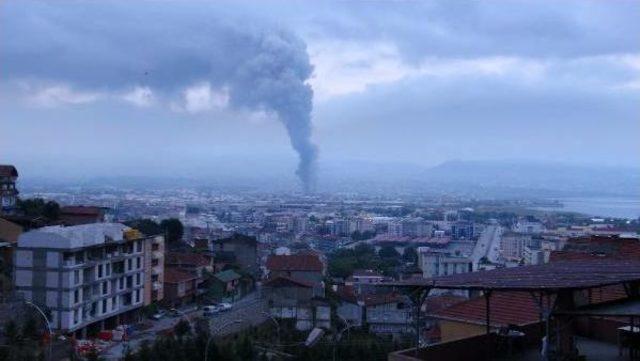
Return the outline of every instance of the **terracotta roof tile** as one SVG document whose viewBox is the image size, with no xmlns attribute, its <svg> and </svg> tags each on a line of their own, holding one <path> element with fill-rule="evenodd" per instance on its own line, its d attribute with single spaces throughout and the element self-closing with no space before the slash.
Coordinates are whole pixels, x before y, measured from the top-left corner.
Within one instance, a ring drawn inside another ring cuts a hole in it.
<svg viewBox="0 0 640 361">
<path fill-rule="evenodd" d="M 190 272 L 181 270 L 173 267 L 165 268 L 164 277 L 164 283 L 178 283 L 187 282 L 199 278 L 194 274 Z"/>
<path fill-rule="evenodd" d="M 319 257 L 309 254 L 296 254 L 294 255 L 273 255 L 269 256 L 266 263 L 266 267 L 271 271 L 309 271 L 322 272 L 324 267 Z"/>
</svg>

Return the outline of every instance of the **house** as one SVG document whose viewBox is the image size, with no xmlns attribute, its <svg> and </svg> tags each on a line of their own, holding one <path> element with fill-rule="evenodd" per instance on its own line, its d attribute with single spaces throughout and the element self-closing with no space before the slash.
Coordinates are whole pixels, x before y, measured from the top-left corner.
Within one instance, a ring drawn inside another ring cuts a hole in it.
<svg viewBox="0 0 640 361">
<path fill-rule="evenodd" d="M 229 299 L 234 300 L 242 294 L 241 283 L 242 276 L 233 270 L 229 269 L 229 270 L 222 271 L 214 274 L 211 280 L 211 287 L 213 296 L 219 299 Z"/>
<path fill-rule="evenodd" d="M 193 272 L 184 270 L 174 267 L 169 267 L 165 269 L 164 280 L 164 304 L 175 307 L 187 303 L 195 301 L 197 294 L 197 282 L 200 278 Z"/>
<path fill-rule="evenodd" d="M 267 278 L 271 279 L 279 277 L 284 277 L 307 282 L 317 288 L 316 293 L 324 295 L 324 287 L 323 280 L 325 273 L 325 267 L 320 258 L 314 254 L 295 254 L 293 255 L 270 255 L 267 259 L 266 265 L 267 271 Z"/>
<path fill-rule="evenodd" d="M 268 280 L 264 285 L 263 290 L 270 312 L 273 317 L 284 319 L 292 319 L 296 320 L 296 328 L 299 330 L 308 330 L 314 327 L 315 321 L 316 311 L 313 299 L 322 295 L 315 293 L 317 289 L 312 282 L 283 276 L 277 276 Z"/>
<path fill-rule="evenodd" d="M 232 257 L 233 261 L 243 269 L 252 274 L 257 274 L 259 269 L 258 266 L 258 243 L 255 237 L 238 234 L 235 234 L 230 237 L 216 240 L 212 242 L 212 250 L 215 254 L 226 255 L 227 258 Z"/>
<path fill-rule="evenodd" d="M 345 285 L 349 286 L 353 286 L 354 290 L 356 294 L 371 293 L 376 293 L 377 290 L 381 289 L 381 286 L 376 286 L 385 281 L 389 281 L 391 278 L 383 276 L 381 273 L 371 270 L 355 270 L 352 275 L 348 277 L 345 281 Z"/>
<path fill-rule="evenodd" d="M 413 317 L 413 304 L 409 298 L 398 293 L 392 292 L 381 294 L 365 294 L 357 295 L 354 286 L 336 286 L 336 293 L 340 301 L 337 307 L 336 312 L 339 318 L 351 325 L 360 326 L 368 326 L 369 333 L 382 334 L 389 334 L 395 336 L 414 332 Z"/>
<path fill-rule="evenodd" d="M 13 253 L 19 237 L 23 232 L 23 227 L 17 224 L 4 219 L 0 218 L 0 292 L 6 291 L 12 287 L 11 276 L 13 265 Z"/>
<path fill-rule="evenodd" d="M 413 316 L 411 300 L 406 296 L 393 292 L 386 294 L 375 294 L 365 295 L 362 300 L 365 310 L 365 321 L 369 328 L 369 332 L 377 334 L 390 334 L 395 336 L 415 332 L 415 328 L 413 324 Z"/>
<path fill-rule="evenodd" d="M 213 272 L 213 260 L 205 255 L 187 251 L 166 252 L 165 261 L 166 268 L 168 267 L 188 272 L 196 277 L 195 284 L 196 291 L 196 296 L 200 296 L 205 294 L 208 287 L 206 275 Z"/>
<path fill-rule="evenodd" d="M 92 206 L 64 206 L 60 208 L 60 213 L 59 220 L 64 224 L 70 226 L 75 225 L 95 223 L 99 223 L 104 221 L 105 211 L 104 213 L 104 208 Z"/>
</svg>

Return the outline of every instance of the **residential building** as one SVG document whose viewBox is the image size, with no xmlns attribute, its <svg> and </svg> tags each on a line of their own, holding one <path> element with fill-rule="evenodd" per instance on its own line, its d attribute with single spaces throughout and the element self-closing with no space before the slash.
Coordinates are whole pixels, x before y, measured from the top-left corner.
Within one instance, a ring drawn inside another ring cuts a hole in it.
<svg viewBox="0 0 640 361">
<path fill-rule="evenodd" d="M 448 253 L 434 251 L 428 247 L 418 247 L 418 265 L 423 274 L 423 278 L 432 278 L 432 277 L 472 272 L 472 260 L 467 257 L 455 255 Z"/>
<path fill-rule="evenodd" d="M 60 208 L 60 221 L 64 224 L 70 226 L 84 224 L 99 223 L 104 221 L 105 213 L 105 209 L 100 207 L 90 206 L 64 206 Z"/>
<path fill-rule="evenodd" d="M 217 254 L 221 254 L 225 257 L 233 260 L 233 261 L 244 269 L 253 274 L 257 274 L 259 270 L 258 265 L 258 243 L 255 237 L 238 234 L 235 234 L 230 237 L 216 240 L 212 242 L 212 251 Z"/>
<path fill-rule="evenodd" d="M 525 246 L 523 254 L 523 260 L 525 265 L 536 265 L 545 263 L 545 252 L 541 248 L 537 248 L 532 246 Z"/>
<path fill-rule="evenodd" d="M 363 296 L 361 304 L 365 307 L 365 321 L 369 328 L 369 332 L 377 334 L 388 334 L 395 335 L 408 334 L 416 331 L 412 322 L 413 314 L 411 300 L 406 296 L 394 292 L 386 294 L 372 294 Z"/>
<path fill-rule="evenodd" d="M 314 325 L 317 312 L 314 301 L 324 296 L 324 292 L 318 289 L 313 282 L 301 279 L 296 279 L 285 276 L 276 276 L 264 282 L 263 292 L 272 316 L 278 318 L 296 320 L 296 328 L 300 330 L 310 330 Z"/>
<path fill-rule="evenodd" d="M 14 257 L 14 276 L 15 289 L 28 300 L 51 311 L 51 328 L 64 333 L 85 333 L 88 327 L 96 329 L 112 328 L 121 323 L 136 320 L 139 316 L 139 310 L 144 304 L 146 281 L 145 262 L 149 257 L 147 243 L 154 242 L 155 237 L 143 237 L 140 232 L 118 223 L 99 223 L 66 227 L 62 226 L 50 226 L 23 233 L 19 238 Z"/>
<path fill-rule="evenodd" d="M 317 294 L 324 295 L 324 287 L 323 280 L 326 269 L 320 257 L 314 254 L 295 254 L 291 255 L 271 255 L 267 258 L 266 267 L 268 272 L 267 277 L 271 279 L 279 277 L 285 277 L 306 282 L 312 284 Z"/>
<path fill-rule="evenodd" d="M 212 279 L 212 283 L 211 287 L 216 298 L 221 299 L 229 299 L 232 301 L 241 296 L 241 280 L 242 276 L 233 270 L 229 269 L 224 271 L 219 272 L 213 275 Z"/>
<path fill-rule="evenodd" d="M 539 248 L 542 240 L 532 234 L 509 232 L 502 235 L 501 242 L 502 255 L 507 259 L 514 260 L 519 260 L 523 258 L 525 249 L 527 247 Z"/>
<path fill-rule="evenodd" d="M 175 307 L 195 301 L 197 296 L 197 282 L 199 278 L 194 272 L 184 270 L 174 267 L 166 267 L 164 274 L 164 298 L 163 303 L 170 306 Z"/>
<path fill-rule="evenodd" d="M 149 256 L 145 258 L 145 273 L 148 277 L 145 277 L 144 298 L 144 304 L 147 305 L 153 303 L 162 301 L 164 297 L 164 286 L 165 254 L 165 241 L 163 236 L 154 236 L 150 242 L 145 242 L 145 254 Z"/>
<path fill-rule="evenodd" d="M 456 221 L 451 226 L 451 233 L 452 239 L 457 240 L 462 239 L 466 239 L 468 240 L 473 238 L 475 234 L 474 223 L 469 221 Z"/>
<path fill-rule="evenodd" d="M 16 187 L 16 183 L 18 176 L 17 169 L 11 165 L 0 165 L 0 215 L 7 214 L 11 214 L 15 213 L 18 198 L 17 197 L 19 193 Z"/>
<path fill-rule="evenodd" d="M 519 220 L 513 228 L 513 231 L 517 233 L 536 234 L 543 233 L 546 229 L 544 225 L 540 222 L 536 221 L 523 220 Z"/>
</svg>

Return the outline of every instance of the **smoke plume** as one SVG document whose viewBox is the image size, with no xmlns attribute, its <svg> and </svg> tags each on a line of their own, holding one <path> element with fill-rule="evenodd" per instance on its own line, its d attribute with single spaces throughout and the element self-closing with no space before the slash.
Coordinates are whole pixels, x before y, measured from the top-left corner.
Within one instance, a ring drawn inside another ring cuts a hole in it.
<svg viewBox="0 0 640 361">
<path fill-rule="evenodd" d="M 230 84 L 231 104 L 269 111 L 275 113 L 286 129 L 292 146 L 299 156 L 299 163 L 296 173 L 300 179 L 305 192 L 313 191 L 315 180 L 315 164 L 317 156 L 317 147 L 311 142 L 312 131 L 311 116 L 313 92 L 310 85 L 306 83 L 312 72 L 312 67 L 310 63 L 305 44 L 299 39 L 284 32 L 274 32 L 259 35 L 250 43 L 254 54 L 240 63 Z"/>
<path fill-rule="evenodd" d="M 158 99 L 160 104 L 174 104 L 189 86 L 205 83 L 213 89 L 228 91 L 228 103 L 232 108 L 266 112 L 276 116 L 286 128 L 292 146 L 299 156 L 298 175 L 305 191 L 312 191 L 317 150 L 311 139 L 312 132 L 311 115 L 313 91 L 307 82 L 313 71 L 304 42 L 292 34 L 252 19 L 242 18 L 230 19 L 223 5 L 197 3 L 141 2 L 72 2 L 71 6 L 53 5 L 42 2 L 16 2 L 8 5 L 5 13 L 30 15 L 29 16 L 2 16 L 4 33 L 21 34 L 21 37 L 6 37 L 0 46 L 6 60 L 3 69 L 9 81 L 32 84 L 33 88 L 50 86 L 93 94 L 126 94 L 140 105 L 148 105 L 151 97 Z M 47 66 L 42 66 L 42 59 L 46 59 Z"/>
</svg>

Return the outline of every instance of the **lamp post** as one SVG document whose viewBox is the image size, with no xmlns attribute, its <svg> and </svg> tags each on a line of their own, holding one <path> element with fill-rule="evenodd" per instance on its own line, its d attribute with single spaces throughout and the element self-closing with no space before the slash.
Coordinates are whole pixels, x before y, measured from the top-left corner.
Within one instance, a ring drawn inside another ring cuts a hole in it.
<svg viewBox="0 0 640 361">
<path fill-rule="evenodd" d="M 25 301 L 26 304 L 32 307 L 37 310 L 40 315 L 44 318 L 48 333 L 49 337 L 48 358 L 50 361 L 52 354 L 52 346 L 53 336 L 50 323 L 49 322 L 48 318 L 43 310 L 38 306 L 32 302 L 30 301 Z"/>
<path fill-rule="evenodd" d="M 281 340 L 280 337 L 280 328 L 279 323 L 270 313 L 262 311 L 261 313 L 270 319 L 276 325 L 277 335 L 277 345 L 280 345 Z"/>
<path fill-rule="evenodd" d="M 332 357 L 333 361 L 336 361 L 336 354 L 337 344 L 341 338 L 343 333 L 346 331 L 350 330 L 352 328 L 357 326 L 358 325 L 354 324 L 349 325 L 349 324 L 344 318 L 340 317 L 346 325 L 342 330 L 337 333 L 334 339 L 333 346 L 333 350 Z"/>
<path fill-rule="evenodd" d="M 233 324 L 241 323 L 244 321 L 240 320 L 233 320 L 223 324 L 219 327 L 213 330 L 209 336 L 206 343 L 205 348 L 204 357 L 204 361 L 207 361 L 208 357 L 208 351 L 210 343 L 214 336 L 219 332 L 225 328 Z"/>
</svg>

